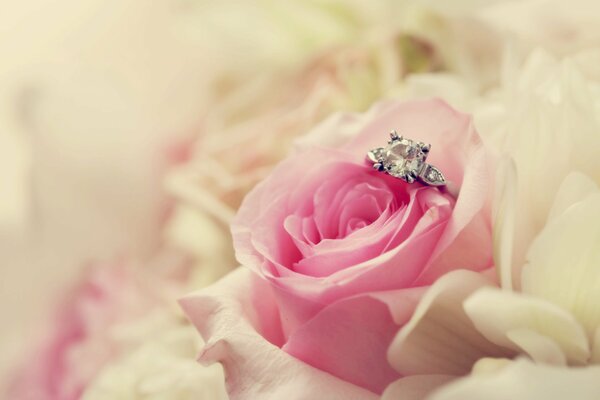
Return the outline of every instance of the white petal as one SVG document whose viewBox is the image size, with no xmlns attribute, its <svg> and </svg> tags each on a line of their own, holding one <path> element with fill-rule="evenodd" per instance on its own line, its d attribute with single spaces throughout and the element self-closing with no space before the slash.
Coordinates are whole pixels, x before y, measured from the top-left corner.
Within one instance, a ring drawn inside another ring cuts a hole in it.
<svg viewBox="0 0 600 400">
<path fill-rule="evenodd" d="M 597 329 L 594 336 L 592 344 L 592 354 L 590 359 L 590 363 L 599 364 L 600 364 L 600 329 Z"/>
<path fill-rule="evenodd" d="M 544 300 L 510 292 L 484 288 L 476 292 L 464 302 L 465 311 L 482 334 L 489 340 L 499 345 L 526 352 L 538 361 L 551 361 L 560 362 L 560 356 L 556 355 L 557 347 L 560 348 L 569 362 L 580 363 L 587 361 L 589 354 L 589 346 L 585 333 L 574 317 L 564 310 Z M 534 340 L 534 334 L 548 338 L 544 341 Z M 524 329 L 532 333 L 523 333 Z"/>
<path fill-rule="evenodd" d="M 507 365 L 513 362 L 511 359 L 503 358 L 496 358 L 486 357 L 477 361 L 473 367 L 471 374 L 489 374 L 496 373 Z"/>
<path fill-rule="evenodd" d="M 569 368 L 535 364 L 525 360 L 520 360 L 509 364 L 496 373 L 472 375 L 444 386 L 435 392 L 427 399 L 432 400 L 530 400 L 534 399 L 555 400 L 575 399 L 580 400 L 596 400 L 600 398 L 600 367 Z"/>
<path fill-rule="evenodd" d="M 586 199 L 569 207 L 559 216 L 549 223 L 532 244 L 528 256 L 529 263 L 524 267 L 522 277 L 522 288 L 523 292 L 544 298 L 570 311 L 584 327 L 591 339 L 600 322 L 600 251 L 600 193 L 586 197 Z"/>
<path fill-rule="evenodd" d="M 520 261 L 514 268 L 520 268 L 524 264 L 527 248 L 535 236 L 545 225 L 555 197 L 564 178 L 575 170 L 581 171 L 600 183 L 600 167 L 597 150 L 600 146 L 599 123 L 594 99 L 598 90 L 598 83 L 588 80 L 572 60 L 558 60 L 542 50 L 533 52 L 524 64 L 519 62 L 516 74 L 506 77 L 500 88 L 490 93 L 474 110 L 475 123 L 482 135 L 484 142 L 501 153 L 508 153 L 516 162 L 518 174 L 518 201 L 514 257 Z"/>
<path fill-rule="evenodd" d="M 507 332 L 506 337 L 518 347 L 522 349 L 532 360 L 536 362 L 563 366 L 567 364 L 566 357 L 559 345 L 552 339 L 539 333 L 529 329 L 515 329 Z"/>
<path fill-rule="evenodd" d="M 498 175 L 496 179 L 498 183 L 495 203 L 494 218 L 494 259 L 502 288 L 509 289 L 513 289 L 513 275 L 512 271 L 513 265 L 518 265 L 512 260 L 513 254 L 514 237 L 517 200 L 517 175 L 515 163 L 512 159 L 507 158 L 502 161 L 498 168 Z"/>
<path fill-rule="evenodd" d="M 551 210 L 549 215 L 548 220 L 553 220 L 561 215 L 572 205 L 583 200 L 589 196 L 599 192 L 598 187 L 594 181 L 587 176 L 579 172 L 574 172 L 567 176 L 562 183 L 556 196 Z"/>
<path fill-rule="evenodd" d="M 503 356 L 506 352 L 486 340 L 475 328 L 463 310 L 463 301 L 474 291 L 491 283 L 480 274 L 468 271 L 460 270 L 447 274 L 434 283 L 421 300 L 410 321 L 401 329 L 391 345 L 388 355 L 389 363 L 403 375 L 424 374 L 439 374 L 458 375 L 468 373 L 475 362 L 480 358 L 486 356 Z"/>
</svg>

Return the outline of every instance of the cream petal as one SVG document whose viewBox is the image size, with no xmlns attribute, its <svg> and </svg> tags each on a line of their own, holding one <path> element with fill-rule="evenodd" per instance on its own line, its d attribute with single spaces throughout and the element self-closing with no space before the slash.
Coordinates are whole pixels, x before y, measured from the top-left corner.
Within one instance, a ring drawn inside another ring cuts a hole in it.
<svg viewBox="0 0 600 400">
<path fill-rule="evenodd" d="M 592 344 L 592 354 L 590 359 L 590 363 L 599 364 L 600 364 L 600 329 L 597 329 L 594 336 Z"/>
<path fill-rule="evenodd" d="M 498 345 L 520 351 L 524 351 L 537 360 L 546 360 L 560 362 L 560 357 L 557 353 L 557 345 L 569 362 L 578 363 L 585 363 L 589 356 L 589 346 L 585 333 L 573 316 L 566 311 L 544 300 L 511 292 L 485 288 L 476 292 L 464 302 L 465 311 L 480 332 L 489 340 Z M 540 335 L 547 340 L 538 340 Z"/>
<path fill-rule="evenodd" d="M 546 299 L 572 313 L 585 329 L 591 339 L 600 323 L 600 257 L 600 193 L 596 193 L 569 207 L 559 216 L 549 223 L 536 239 L 529 250 L 528 261 L 523 270 L 522 279 L 522 288 L 523 292 Z"/>
<path fill-rule="evenodd" d="M 447 375 L 414 375 L 399 379 L 388 386 L 382 395 L 381 400 L 396 400 L 400 399 L 405 400 L 421 400 L 426 398 L 432 391 L 456 378 L 455 376 Z"/>
<path fill-rule="evenodd" d="M 542 1 L 486 1 L 477 14 L 478 19 L 491 29 L 495 29 L 510 37 L 521 46 L 542 47 L 556 54 L 567 54 L 582 48 L 596 46 L 599 35 L 599 27 L 589 15 L 598 15 L 599 9 L 599 4 L 593 0 L 579 0 L 576 7 L 569 3 L 561 0 L 546 0 Z"/>
<path fill-rule="evenodd" d="M 490 374 L 495 373 L 500 370 L 513 361 L 511 359 L 503 358 L 496 358 L 486 357 L 478 360 L 475 364 L 471 372 L 473 374 Z"/>
<path fill-rule="evenodd" d="M 595 182 L 586 175 L 579 172 L 574 172 L 567 176 L 562 183 L 556 196 L 548 218 L 548 220 L 553 220 L 561 215 L 572 205 L 582 200 L 595 193 L 599 192 L 598 187 Z"/>
<path fill-rule="evenodd" d="M 533 363 L 526 360 L 520 360 L 509 364 L 495 373 L 481 374 L 474 374 L 446 385 L 439 389 L 430 396 L 428 400 L 525 400 L 537 399 L 554 400 L 574 399 L 581 400 L 595 400 L 600 398 L 600 367 L 571 368 L 559 367 Z"/>
<path fill-rule="evenodd" d="M 600 146 L 599 123 L 595 102 L 598 85 L 584 75 L 573 59 L 556 59 L 543 50 L 536 50 L 526 60 L 508 64 L 500 87 L 487 95 L 474 108 L 475 122 L 486 144 L 502 153 L 508 153 L 516 162 L 518 174 L 518 203 L 516 224 L 514 256 L 518 261 L 514 267 L 520 269 L 525 262 L 527 249 L 535 236 L 545 225 L 555 197 L 563 180 L 574 170 L 581 171 L 600 183 L 600 171 L 597 150 Z"/>
<path fill-rule="evenodd" d="M 562 350 L 554 340 L 548 337 L 529 329 L 515 329 L 507 332 L 506 337 L 517 346 L 521 349 L 535 362 L 563 366 L 567 364 L 566 357 Z"/>
<path fill-rule="evenodd" d="M 512 259 L 513 255 L 514 236 L 517 201 L 517 178 L 516 165 L 512 159 L 506 158 L 499 163 L 497 181 L 499 183 L 497 188 L 494 215 L 494 230 L 493 234 L 494 242 L 494 259 L 501 286 L 502 287 L 509 290 L 513 288 L 513 273 L 512 269 L 514 264 Z"/>
<path fill-rule="evenodd" d="M 463 300 L 476 290 L 492 284 L 483 275 L 459 269 L 444 276 L 431 286 L 417 307 L 411 319 L 399 332 L 390 347 L 388 358 L 392 366 L 403 375 L 424 374 L 439 374 L 458 375 L 468 373 L 475 362 L 483 356 L 501 356 L 507 353 L 483 337 L 476 329 L 463 310 Z"/>
</svg>

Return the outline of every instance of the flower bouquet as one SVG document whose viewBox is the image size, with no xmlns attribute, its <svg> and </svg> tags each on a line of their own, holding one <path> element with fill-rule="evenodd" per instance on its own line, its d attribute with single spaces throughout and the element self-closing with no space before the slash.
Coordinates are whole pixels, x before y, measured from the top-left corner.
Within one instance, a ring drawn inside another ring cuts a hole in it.
<svg viewBox="0 0 600 400">
<path fill-rule="evenodd" d="M 148 52 L 128 35 L 133 65 L 153 53 L 160 65 L 138 79 L 117 51 L 105 53 L 107 75 L 74 60 L 81 85 L 60 66 L 41 75 L 35 96 L 24 90 L 9 101 L 22 105 L 21 126 L 30 139 L 6 141 L 27 156 L 10 157 L 15 198 L 5 214 L 7 260 L 40 278 L 46 294 L 27 304 L 31 318 L 16 319 L 12 331 L 5 330 L 2 392 L 16 400 L 135 399 L 331 400 L 600 399 L 600 75 L 597 70 L 600 53 L 599 9 L 595 2 L 578 0 L 574 4 L 548 0 L 437 3 L 424 1 L 253 3 L 166 0 L 156 7 L 132 1 L 132 15 L 143 15 L 142 31 L 153 26 L 156 48 Z M 80 130 L 107 115 L 114 117 L 113 137 L 80 139 Z M 170 87 L 178 71 L 185 71 L 182 87 Z M 90 92 L 95 101 L 82 108 L 77 100 Z M 190 46 L 203 54 L 190 60 Z M 5 297 L 15 305 L 19 290 Z M 61 271 L 59 278 L 36 271 Z M 52 84 L 58 75 L 68 88 Z M 93 7 L 80 15 L 99 16 Z M 87 45 L 97 39 L 93 35 L 80 40 Z M 131 96 L 113 96 L 111 90 Z"/>
</svg>

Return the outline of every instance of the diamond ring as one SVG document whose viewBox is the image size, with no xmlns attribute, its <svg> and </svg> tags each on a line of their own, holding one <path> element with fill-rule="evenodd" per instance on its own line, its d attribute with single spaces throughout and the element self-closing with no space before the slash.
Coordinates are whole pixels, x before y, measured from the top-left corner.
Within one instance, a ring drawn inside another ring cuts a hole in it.
<svg viewBox="0 0 600 400">
<path fill-rule="evenodd" d="M 368 161 L 372 162 L 373 168 L 379 171 L 401 179 L 408 183 L 412 183 L 418 180 L 426 185 L 435 186 L 441 186 L 446 185 L 447 181 L 439 169 L 425 162 L 431 147 L 431 145 L 420 142 L 416 142 L 398 135 L 397 131 L 393 131 L 389 134 L 391 138 L 385 148 L 381 147 L 370 150 L 367 154 Z"/>
</svg>

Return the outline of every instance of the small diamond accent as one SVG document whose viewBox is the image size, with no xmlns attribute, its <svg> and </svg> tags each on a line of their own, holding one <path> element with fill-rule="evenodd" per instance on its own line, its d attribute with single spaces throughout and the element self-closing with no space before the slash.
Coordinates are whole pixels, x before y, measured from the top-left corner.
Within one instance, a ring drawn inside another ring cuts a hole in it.
<svg viewBox="0 0 600 400">
<path fill-rule="evenodd" d="M 445 178 L 441 172 L 435 167 L 431 165 L 427 165 L 420 177 L 424 182 L 430 185 L 437 186 L 446 184 Z"/>
</svg>

